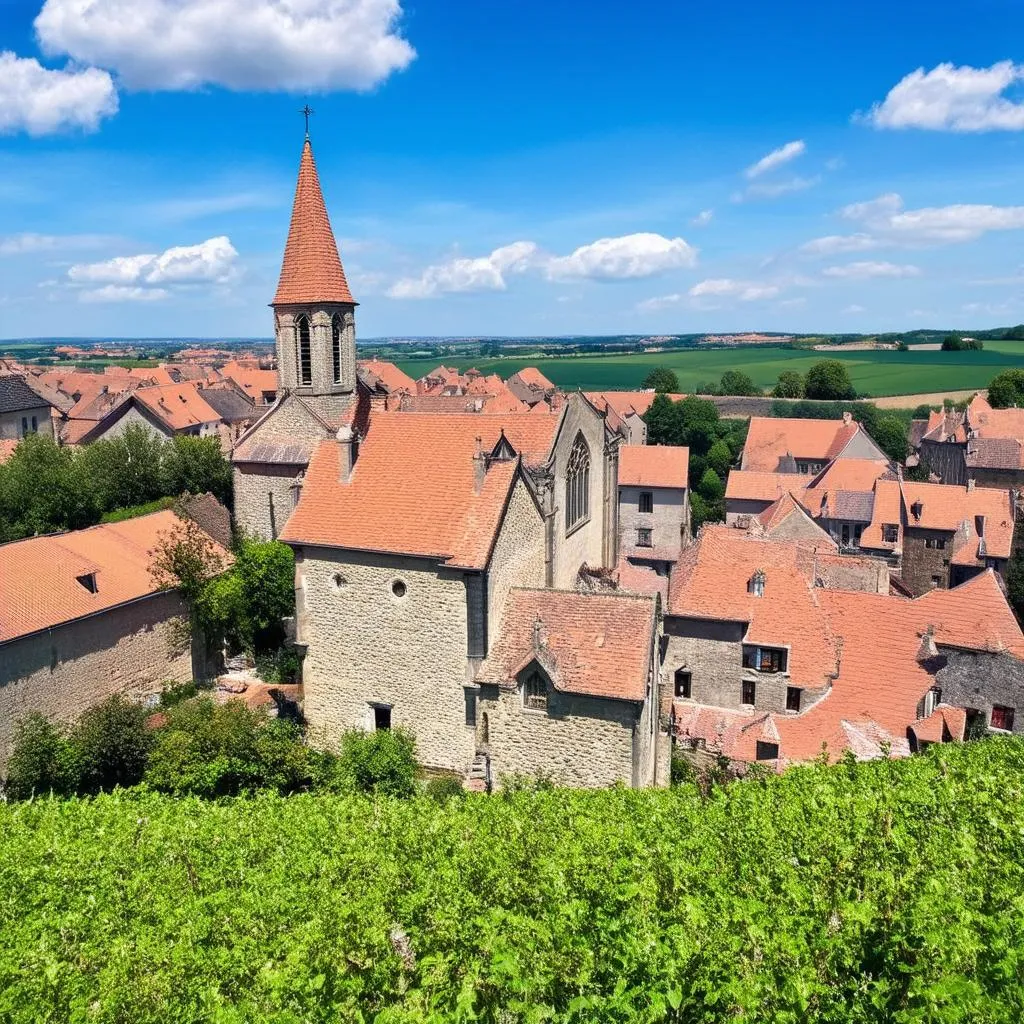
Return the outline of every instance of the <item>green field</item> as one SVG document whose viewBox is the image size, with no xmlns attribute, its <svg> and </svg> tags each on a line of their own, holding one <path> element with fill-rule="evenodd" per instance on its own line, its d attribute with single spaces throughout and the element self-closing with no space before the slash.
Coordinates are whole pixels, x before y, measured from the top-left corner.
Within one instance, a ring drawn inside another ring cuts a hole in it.
<svg viewBox="0 0 1024 1024">
<path fill-rule="evenodd" d="M 811 352 L 771 347 L 747 346 L 730 349 L 687 350 L 639 355 L 589 356 L 516 360 L 418 359 L 398 360 L 398 365 L 416 379 L 442 362 L 463 369 L 474 366 L 486 373 L 496 372 L 506 378 L 525 365 L 536 366 L 554 383 L 566 389 L 601 390 L 636 389 L 653 366 L 669 366 L 677 373 L 683 392 L 692 391 L 701 383 L 717 380 L 728 369 L 746 371 L 759 386 L 770 388 L 784 369 L 805 373 L 812 364 L 826 358 L 837 358 L 845 362 L 857 393 L 878 397 L 906 394 L 917 394 L 985 387 L 994 375 L 1009 367 L 1024 367 L 1024 342 L 988 342 L 981 352 L 898 351 Z"/>
</svg>

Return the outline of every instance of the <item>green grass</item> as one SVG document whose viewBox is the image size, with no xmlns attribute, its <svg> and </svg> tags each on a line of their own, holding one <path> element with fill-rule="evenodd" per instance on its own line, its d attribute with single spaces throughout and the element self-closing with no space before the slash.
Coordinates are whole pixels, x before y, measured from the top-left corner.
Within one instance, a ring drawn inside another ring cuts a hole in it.
<svg viewBox="0 0 1024 1024">
<path fill-rule="evenodd" d="M 791 349 L 748 346 L 732 349 L 689 350 L 651 354 L 523 359 L 476 360 L 460 358 L 399 360 L 397 365 L 416 379 L 442 362 L 463 369 L 474 366 L 486 373 L 496 372 L 505 378 L 526 365 L 536 366 L 556 385 L 572 390 L 636 389 L 653 366 L 668 366 L 678 374 L 682 391 L 691 391 L 702 383 L 718 380 L 726 369 L 746 371 L 759 386 L 770 388 L 784 369 L 805 373 L 814 363 L 829 357 L 845 362 L 857 392 L 877 397 L 986 387 L 992 377 L 1007 367 L 1024 367 L 1024 342 L 990 342 L 982 352 L 898 352 L 894 351 L 808 352 Z"/>
</svg>

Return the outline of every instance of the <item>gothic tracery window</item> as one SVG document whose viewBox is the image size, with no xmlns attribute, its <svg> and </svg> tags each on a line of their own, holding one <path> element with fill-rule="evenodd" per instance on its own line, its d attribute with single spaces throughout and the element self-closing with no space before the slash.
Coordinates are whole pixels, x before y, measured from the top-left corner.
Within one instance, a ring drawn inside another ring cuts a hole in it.
<svg viewBox="0 0 1024 1024">
<path fill-rule="evenodd" d="M 312 370 L 311 331 L 309 319 L 305 314 L 301 314 L 296 320 L 297 358 L 298 381 L 301 386 L 308 386 L 312 384 Z"/>
<path fill-rule="evenodd" d="M 341 313 L 337 313 L 333 316 L 331 326 L 333 370 L 333 383 L 340 384 L 342 380 L 342 353 L 343 319 Z"/>
<path fill-rule="evenodd" d="M 569 530 L 589 517 L 590 456 L 590 452 L 582 433 L 579 433 L 574 442 L 568 462 L 566 476 L 566 529 Z"/>
</svg>

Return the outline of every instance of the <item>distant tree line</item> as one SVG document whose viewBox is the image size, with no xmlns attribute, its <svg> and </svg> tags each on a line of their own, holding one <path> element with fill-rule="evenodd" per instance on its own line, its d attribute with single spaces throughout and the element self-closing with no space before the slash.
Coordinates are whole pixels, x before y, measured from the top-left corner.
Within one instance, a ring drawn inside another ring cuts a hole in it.
<svg viewBox="0 0 1024 1024">
<path fill-rule="evenodd" d="M 222 452 L 219 437 L 198 437 L 179 435 L 165 441 L 139 425 L 132 425 L 120 436 L 81 447 L 59 446 L 50 436 L 30 435 L 18 444 L 9 460 L 0 467 L 0 543 L 40 534 L 84 528 L 107 518 L 120 518 L 117 511 L 142 506 L 168 496 L 212 492 L 221 502 L 231 505 L 232 469 Z"/>
<path fill-rule="evenodd" d="M 978 351 L 983 350 L 984 346 L 982 342 L 973 338 L 965 338 L 955 334 L 949 334 L 943 340 L 940 348 L 944 351 Z"/>
<path fill-rule="evenodd" d="M 771 397 L 794 399 L 804 398 L 827 401 L 841 401 L 855 399 L 857 395 L 844 362 L 834 359 L 825 359 L 812 365 L 805 376 L 794 370 L 782 371 L 770 393 Z M 765 393 L 746 372 L 728 369 L 717 382 L 706 382 L 696 385 L 695 394 L 717 396 L 761 396 Z M 643 381 L 642 387 L 662 393 L 680 393 L 681 387 L 676 373 L 669 367 L 654 367 Z"/>
</svg>

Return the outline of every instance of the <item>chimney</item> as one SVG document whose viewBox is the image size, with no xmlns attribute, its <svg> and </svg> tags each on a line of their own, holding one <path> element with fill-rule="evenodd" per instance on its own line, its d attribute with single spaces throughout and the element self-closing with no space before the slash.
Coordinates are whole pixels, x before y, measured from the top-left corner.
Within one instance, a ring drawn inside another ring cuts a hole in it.
<svg viewBox="0 0 1024 1024">
<path fill-rule="evenodd" d="M 355 439 L 352 427 L 343 424 L 338 430 L 336 436 L 340 451 L 339 468 L 339 483 L 349 483 L 354 468 L 355 456 Z"/>
<path fill-rule="evenodd" d="M 474 490 L 475 494 L 480 494 L 485 480 L 487 469 L 487 461 L 482 444 L 482 438 L 478 436 L 475 440 L 476 442 L 476 449 L 473 457 L 474 479 Z"/>
<path fill-rule="evenodd" d="M 916 660 L 919 662 L 925 662 L 938 656 L 938 651 L 934 641 L 934 625 L 929 624 L 922 636 L 922 642 L 917 653 Z"/>
<path fill-rule="evenodd" d="M 845 411 L 842 417 L 844 425 L 849 425 L 852 421 L 852 413 L 848 411 Z"/>
<path fill-rule="evenodd" d="M 966 486 L 968 492 L 972 492 L 975 488 L 975 480 L 972 478 L 968 478 Z"/>
</svg>

